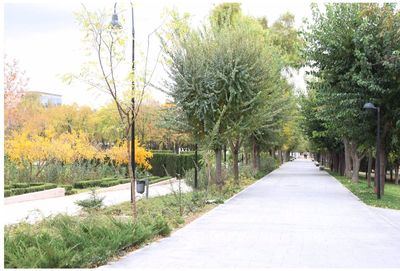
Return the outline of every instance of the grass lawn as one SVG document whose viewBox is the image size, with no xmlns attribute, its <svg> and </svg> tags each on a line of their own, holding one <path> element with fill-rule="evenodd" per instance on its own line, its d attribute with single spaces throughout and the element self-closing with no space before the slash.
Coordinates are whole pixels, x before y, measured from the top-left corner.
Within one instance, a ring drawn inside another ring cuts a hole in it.
<svg viewBox="0 0 400 271">
<path fill-rule="evenodd" d="M 372 181 L 372 187 L 368 188 L 367 183 L 365 176 L 360 176 L 359 183 L 354 183 L 349 179 L 336 173 L 326 170 L 338 180 L 345 186 L 354 194 L 361 200 L 365 203 L 372 206 L 384 208 L 396 209 L 400 210 L 400 185 L 396 185 L 391 183 L 386 183 L 385 185 L 384 194 L 379 201 L 376 197 L 376 194 L 374 193 L 373 180 Z"/>
</svg>

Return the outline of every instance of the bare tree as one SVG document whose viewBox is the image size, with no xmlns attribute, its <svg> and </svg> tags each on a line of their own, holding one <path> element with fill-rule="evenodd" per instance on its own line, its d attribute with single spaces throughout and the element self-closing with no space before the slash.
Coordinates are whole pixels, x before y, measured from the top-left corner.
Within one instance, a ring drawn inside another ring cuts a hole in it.
<svg viewBox="0 0 400 271">
<path fill-rule="evenodd" d="M 144 73 L 142 77 L 137 76 L 134 72 L 134 63 L 127 63 L 125 55 L 127 38 L 123 30 L 110 26 L 110 21 L 111 15 L 100 11 L 94 12 L 90 11 L 83 5 L 82 11 L 76 14 L 77 19 L 84 35 L 84 41 L 88 45 L 86 49 L 90 59 L 82 68 L 80 73 L 76 75 L 70 74 L 64 77 L 65 81 L 70 83 L 73 79 L 77 79 L 87 84 L 93 89 L 99 92 L 107 94 L 111 99 L 117 108 L 120 121 L 124 131 L 124 139 L 129 162 L 128 169 L 131 180 L 132 198 L 131 196 L 133 218 L 136 219 L 137 214 L 136 209 L 135 192 L 135 177 L 132 169 L 133 159 L 131 152 L 131 144 L 128 144 L 132 128 L 137 117 L 144 97 L 145 92 L 149 85 L 154 74 L 158 61 L 161 49 L 157 56 L 157 60 L 151 70 L 148 66 L 150 42 L 150 36 L 155 33 L 157 29 L 148 34 L 146 56 L 144 66 Z M 133 64 L 130 72 L 125 72 L 129 64 Z M 122 17 L 120 22 L 124 22 Z"/>
</svg>

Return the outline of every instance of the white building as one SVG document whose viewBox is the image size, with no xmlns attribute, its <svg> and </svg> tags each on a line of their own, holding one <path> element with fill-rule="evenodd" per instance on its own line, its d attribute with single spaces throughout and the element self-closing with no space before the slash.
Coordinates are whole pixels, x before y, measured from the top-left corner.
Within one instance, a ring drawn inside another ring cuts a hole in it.
<svg viewBox="0 0 400 271">
<path fill-rule="evenodd" d="M 44 92 L 36 91 L 28 91 L 27 93 L 29 94 L 38 95 L 39 98 L 42 105 L 45 106 L 53 105 L 54 106 L 58 106 L 62 104 L 62 95 Z"/>
</svg>

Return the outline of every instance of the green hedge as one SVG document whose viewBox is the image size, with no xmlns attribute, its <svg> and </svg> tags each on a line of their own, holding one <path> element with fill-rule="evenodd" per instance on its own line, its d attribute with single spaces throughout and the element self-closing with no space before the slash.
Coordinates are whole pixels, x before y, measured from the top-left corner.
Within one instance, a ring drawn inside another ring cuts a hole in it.
<svg viewBox="0 0 400 271">
<path fill-rule="evenodd" d="M 26 188 L 30 186 L 29 183 L 15 183 L 11 184 L 12 188 Z"/>
<path fill-rule="evenodd" d="M 30 186 L 40 186 L 46 184 L 42 182 L 37 182 L 39 183 L 30 183 Z"/>
<path fill-rule="evenodd" d="M 104 181 L 100 184 L 100 187 L 109 187 L 114 186 L 120 184 L 120 180 L 108 180 L 110 181 L 106 180 L 107 181 L 102 180 Z"/>
<path fill-rule="evenodd" d="M 150 151 L 154 154 L 155 153 L 174 153 L 174 151 L 170 150 L 152 150 Z"/>
<path fill-rule="evenodd" d="M 77 193 L 78 192 L 75 188 L 74 190 L 72 185 L 62 185 L 62 186 L 65 190 L 65 195 L 72 195 Z"/>
<path fill-rule="evenodd" d="M 92 180 L 80 181 L 73 184 L 73 187 L 76 188 L 80 189 L 87 188 L 91 187 L 100 186 L 103 180 L 99 179 L 100 180 Z"/>
<path fill-rule="evenodd" d="M 122 179 L 119 179 L 119 183 L 121 184 L 125 183 L 129 183 L 130 182 L 130 178 L 126 178 Z"/>
<path fill-rule="evenodd" d="M 150 161 L 152 168 L 150 171 L 153 175 L 162 177 L 167 175 L 175 177 L 176 176 L 183 176 L 185 171 L 194 167 L 194 163 L 195 155 L 191 151 L 187 153 L 176 154 L 174 153 L 153 153 L 153 157 Z M 198 155 L 198 160 L 200 160 L 200 155 Z"/>
<path fill-rule="evenodd" d="M 15 184 L 17 187 L 9 189 L 4 190 L 4 195 L 5 197 L 18 195 L 35 192 L 51 189 L 55 188 L 58 186 L 56 184 L 48 183 L 40 184 L 42 185 L 29 186 L 29 184 L 18 183 L 16 183 L 12 185 L 14 186 Z"/>
</svg>

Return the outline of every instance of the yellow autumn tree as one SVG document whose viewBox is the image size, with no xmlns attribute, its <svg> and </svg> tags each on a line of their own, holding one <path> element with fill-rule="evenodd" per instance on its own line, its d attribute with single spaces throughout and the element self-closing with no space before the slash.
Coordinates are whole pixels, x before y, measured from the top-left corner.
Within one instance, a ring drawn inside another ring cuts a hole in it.
<svg viewBox="0 0 400 271">
<path fill-rule="evenodd" d="M 5 145 L 6 156 L 12 161 L 21 167 L 27 167 L 30 174 L 31 179 L 34 173 L 34 169 L 36 168 L 36 177 L 40 174 L 46 165 L 48 161 L 54 159 L 55 150 L 54 149 L 54 145 L 52 143 L 52 138 L 53 134 L 49 131 L 44 131 L 42 135 L 30 134 L 27 130 L 19 133 L 14 132 L 10 139 L 6 140 Z"/>
<path fill-rule="evenodd" d="M 129 159 L 126 149 L 127 151 L 127 144 L 126 142 L 121 144 L 117 144 L 111 148 L 106 151 L 105 155 L 118 164 L 128 164 Z M 150 166 L 149 160 L 154 155 L 149 151 L 148 151 L 142 146 L 141 145 L 138 139 L 135 139 L 135 161 L 138 166 L 141 167 L 146 170 L 151 169 L 151 164 Z"/>
<path fill-rule="evenodd" d="M 27 130 L 24 130 L 20 132 L 14 132 L 10 137 L 6 139 L 5 148 L 7 158 L 14 162 L 21 167 L 27 168 L 30 174 L 30 178 L 39 176 L 45 167 L 50 163 L 59 161 L 69 164 L 84 159 L 103 158 L 104 153 L 91 144 L 87 135 L 83 132 L 71 131 L 71 133 L 64 133 L 59 135 L 52 129 L 48 129 L 38 133 Z"/>
<path fill-rule="evenodd" d="M 87 134 L 82 132 L 73 131 L 70 133 L 66 133 L 62 134 L 55 139 L 54 142 L 58 147 L 57 159 L 64 162 L 68 163 L 72 163 L 84 159 L 88 160 L 93 159 L 104 159 L 104 152 L 98 149 L 91 143 Z"/>
</svg>

